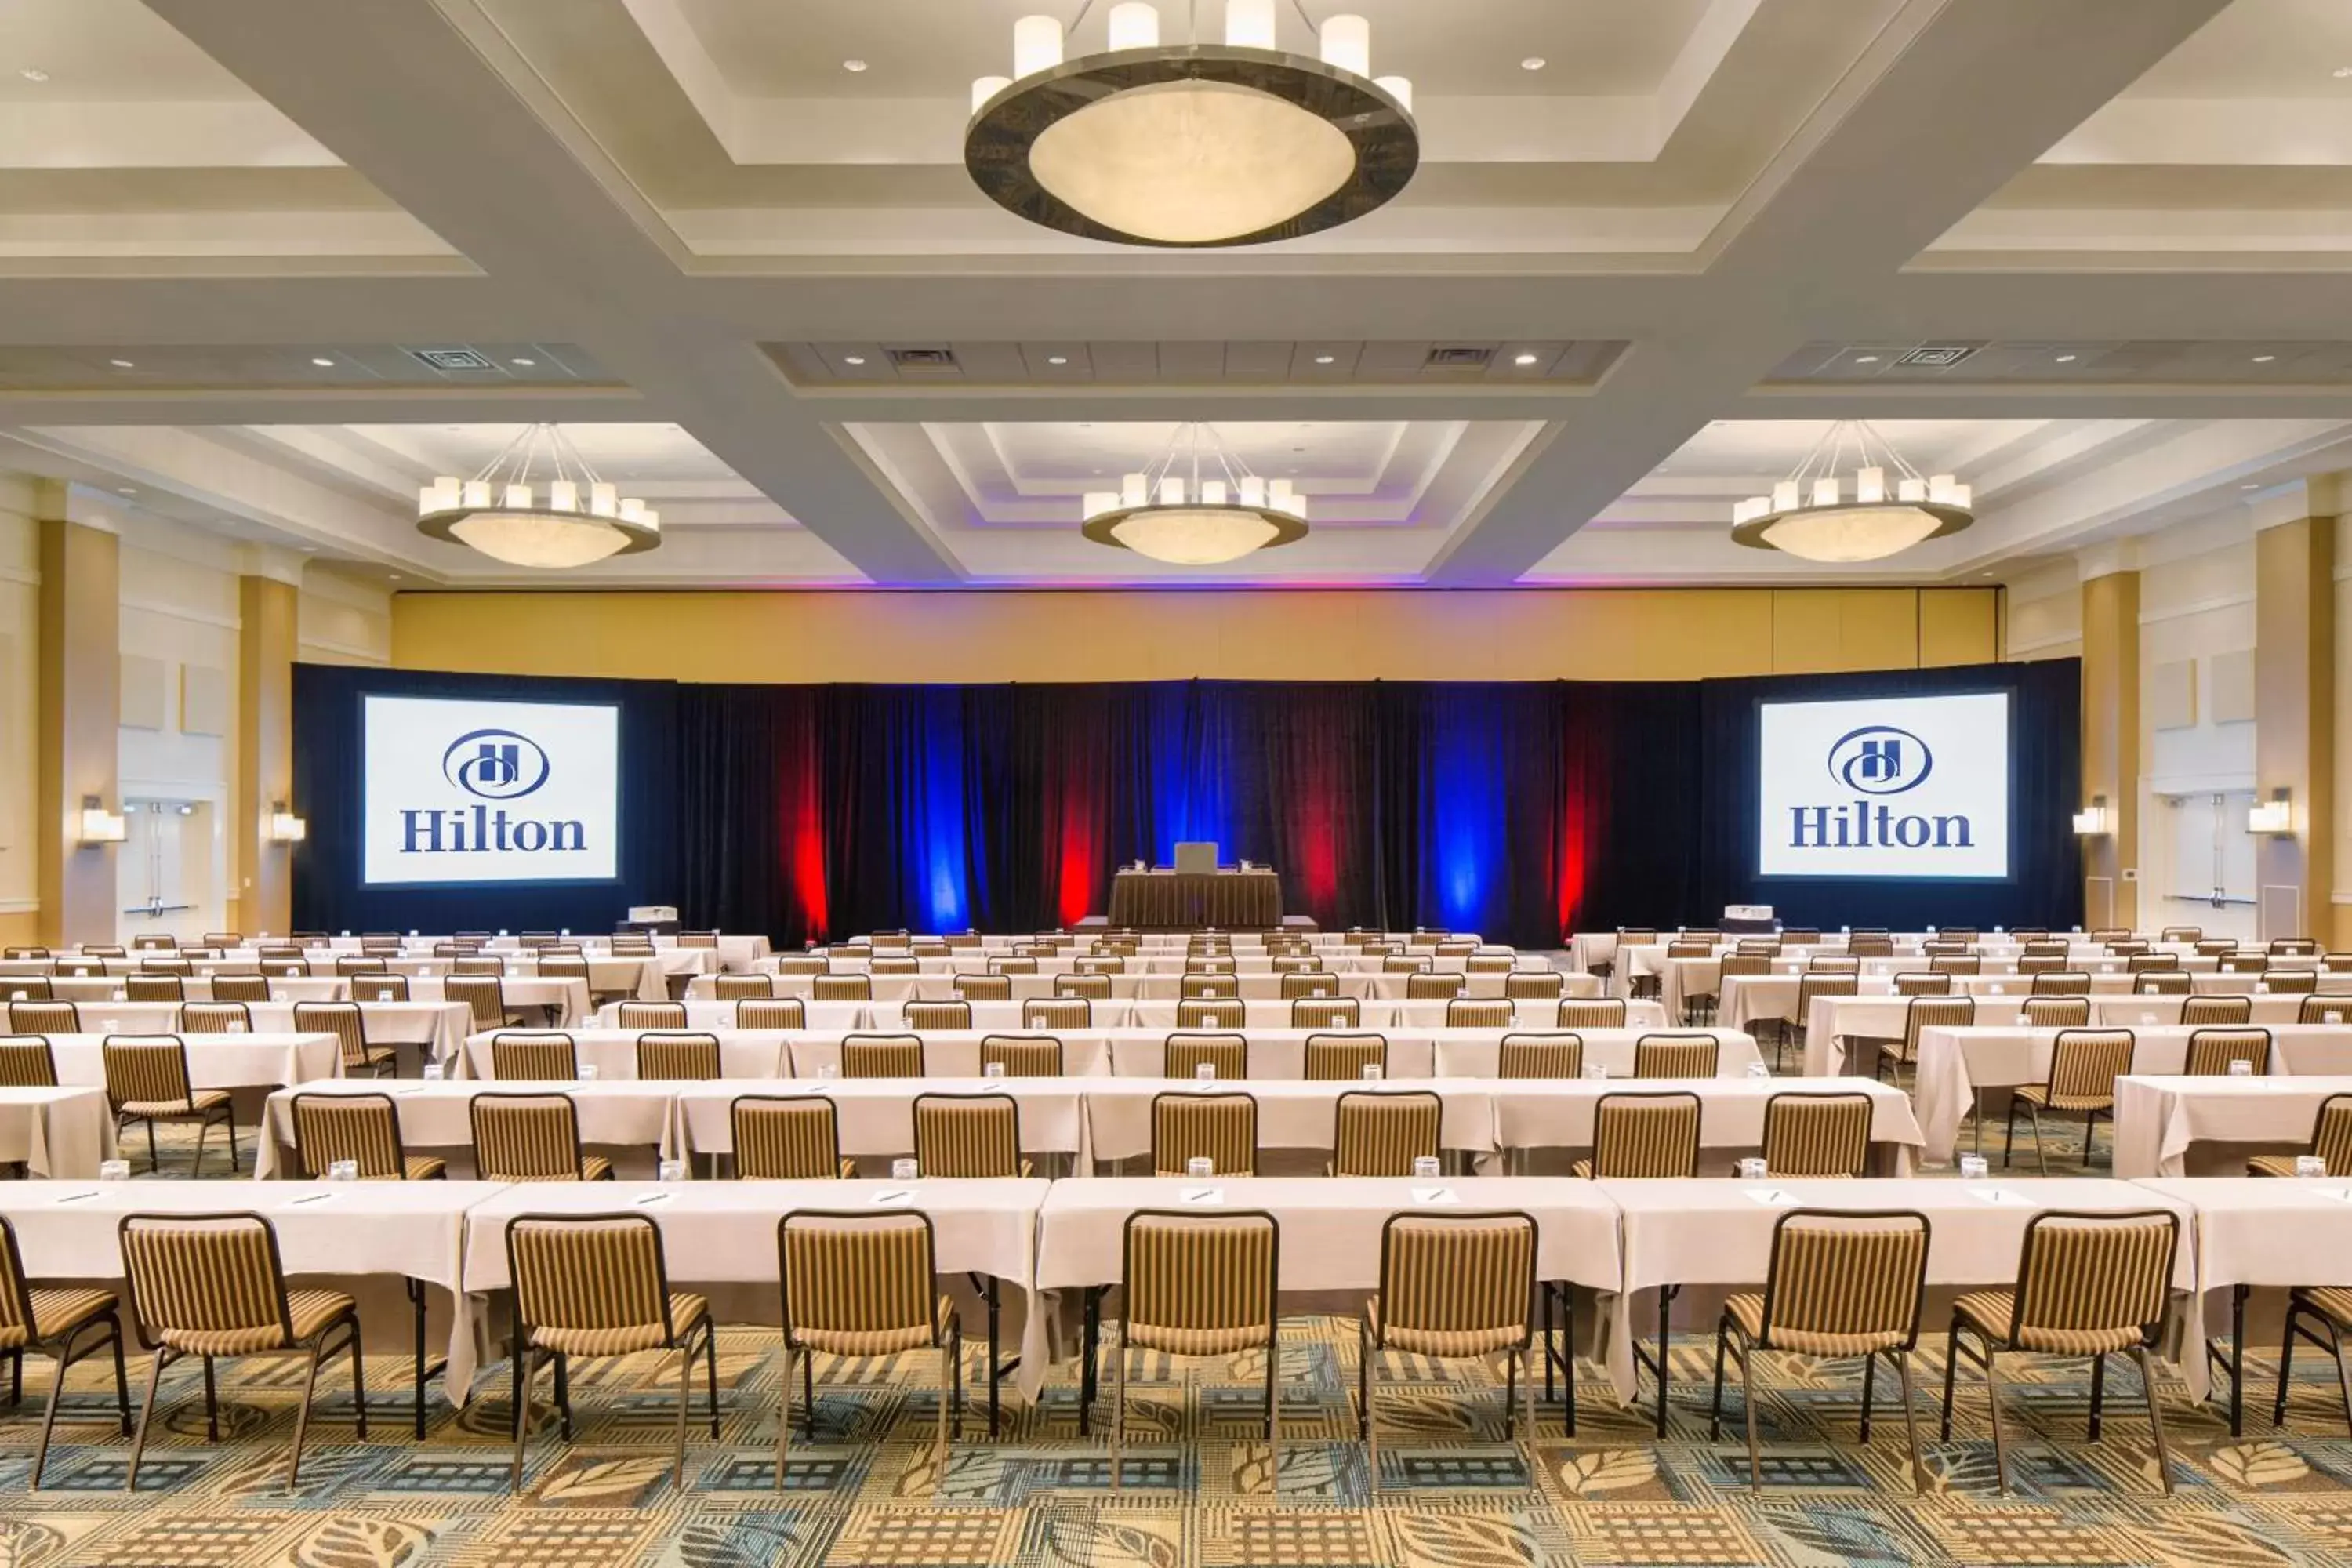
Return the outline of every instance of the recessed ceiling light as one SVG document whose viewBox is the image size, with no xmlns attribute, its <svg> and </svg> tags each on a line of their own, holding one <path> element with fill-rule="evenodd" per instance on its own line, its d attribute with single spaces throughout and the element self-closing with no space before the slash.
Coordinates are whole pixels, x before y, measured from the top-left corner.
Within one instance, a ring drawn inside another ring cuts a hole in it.
<svg viewBox="0 0 2352 1568">
<path fill-rule="evenodd" d="M 1520 68 L 1527 71 L 1539 71 L 1547 67 L 1548 61 L 1544 57 L 1532 56 L 1523 58 L 1520 62 Z"/>
<path fill-rule="evenodd" d="M 395 573 L 388 574 L 388 580 L 395 582 L 403 580 L 402 574 Z"/>
<path fill-rule="evenodd" d="M 2260 488 L 2259 482 L 2244 482 L 2239 487 L 2242 490 L 2253 490 Z"/>
<path fill-rule="evenodd" d="M 1055 355 L 1047 357 L 1049 365 L 1059 366 L 1066 365 L 1069 362 L 1066 356 Z"/>
<path fill-rule="evenodd" d="M 1315 363 L 1319 365 L 1327 365 L 1334 363 L 1336 356 L 1328 354 L 1316 356 Z"/>
<path fill-rule="evenodd" d="M 135 487 L 118 487 L 117 493 L 126 497 L 134 496 L 138 493 Z"/>
<path fill-rule="evenodd" d="M 122 369 L 134 368 L 134 362 L 121 358 L 115 358 L 110 360 L 110 364 L 116 368 Z"/>
<path fill-rule="evenodd" d="M 2265 353 L 2252 356 L 2252 363 L 2267 363 L 2274 362 L 2277 355 Z"/>
<path fill-rule="evenodd" d="M 1521 366 L 1528 366 L 1536 364 L 1538 360 L 1538 356 L 1532 353 L 1523 353 L 1515 356 L 1514 363 Z"/>
<path fill-rule="evenodd" d="M 1856 356 L 1855 363 L 1864 364 L 1877 363 L 1880 356 L 1874 354 Z"/>
<path fill-rule="evenodd" d="M 333 358 L 323 356 L 313 356 L 310 363 L 315 366 L 325 368 L 331 368 L 334 366 L 336 362 Z"/>
<path fill-rule="evenodd" d="M 2333 76 L 2338 79 L 2352 79 L 2352 66 L 2340 66 L 2333 70 Z M 33 74 L 28 72 L 28 76 Z"/>
<path fill-rule="evenodd" d="M 868 69 L 868 63 L 865 59 L 853 58 L 843 60 L 842 68 L 853 74 L 863 73 Z"/>
<path fill-rule="evenodd" d="M 49 73 L 37 68 L 23 68 L 19 73 L 23 79 L 35 83 L 45 83 L 51 79 Z"/>
<path fill-rule="evenodd" d="M 518 367 L 533 367 L 536 363 L 536 359 L 529 357 L 517 357 L 510 361 L 511 364 Z"/>
<path fill-rule="evenodd" d="M 2076 362 L 2079 356 L 2073 353 L 2066 353 L 2055 356 L 2055 363 L 2069 363 Z"/>
<path fill-rule="evenodd" d="M 866 362 L 863 356 L 854 355 L 845 356 L 845 363 L 852 366 L 863 366 Z"/>
</svg>

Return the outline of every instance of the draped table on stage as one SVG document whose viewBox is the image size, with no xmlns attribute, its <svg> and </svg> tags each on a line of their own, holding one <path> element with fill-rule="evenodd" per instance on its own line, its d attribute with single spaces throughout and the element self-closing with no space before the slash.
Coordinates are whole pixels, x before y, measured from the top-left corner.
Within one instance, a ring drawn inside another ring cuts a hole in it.
<svg viewBox="0 0 2352 1568">
<path fill-rule="evenodd" d="M 1109 897 L 1109 924 L 1143 930 L 1212 927 L 1274 928 L 1281 924 L 1280 880 L 1273 870 L 1255 868 L 1197 874 L 1170 870 L 1123 870 L 1115 874 Z"/>
</svg>

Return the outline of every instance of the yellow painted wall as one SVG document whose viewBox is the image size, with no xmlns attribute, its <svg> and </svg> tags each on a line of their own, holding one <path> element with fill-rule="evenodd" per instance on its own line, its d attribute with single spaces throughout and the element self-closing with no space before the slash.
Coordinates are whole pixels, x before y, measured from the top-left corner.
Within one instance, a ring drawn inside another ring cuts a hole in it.
<svg viewBox="0 0 2352 1568">
<path fill-rule="evenodd" d="M 1151 680 L 1198 678 L 1278 679 L 1666 679 L 1985 663 L 1999 658 L 1999 589 L 1711 589 L 1468 591 L 1092 592 L 401 593 L 393 603 L 393 663 L 403 668 L 509 673 L 779 683 Z"/>
</svg>

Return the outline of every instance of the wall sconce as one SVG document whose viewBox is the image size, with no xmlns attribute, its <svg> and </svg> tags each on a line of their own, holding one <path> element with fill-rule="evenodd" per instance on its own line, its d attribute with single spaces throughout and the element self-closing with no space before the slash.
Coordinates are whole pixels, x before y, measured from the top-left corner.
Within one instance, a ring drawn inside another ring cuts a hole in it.
<svg viewBox="0 0 2352 1568">
<path fill-rule="evenodd" d="M 272 841 L 283 844 L 299 843 L 307 839 L 307 820 L 291 812 L 287 802 L 281 800 L 274 803 L 268 823 L 268 836 Z"/>
<path fill-rule="evenodd" d="M 2292 835 L 2294 828 L 2290 790 L 2280 788 L 2273 792 L 2272 798 L 2250 808 L 2248 815 L 2248 832 L 2258 835 Z"/>
<path fill-rule="evenodd" d="M 122 815 L 107 811 L 100 795 L 83 796 L 79 825 L 79 841 L 85 845 L 121 843 L 127 839 L 127 820 Z"/>
<path fill-rule="evenodd" d="M 2077 835 L 2085 837 L 2105 836 L 2114 831 L 2105 795 L 2094 796 L 2091 805 L 2073 816 L 2073 828 Z"/>
</svg>

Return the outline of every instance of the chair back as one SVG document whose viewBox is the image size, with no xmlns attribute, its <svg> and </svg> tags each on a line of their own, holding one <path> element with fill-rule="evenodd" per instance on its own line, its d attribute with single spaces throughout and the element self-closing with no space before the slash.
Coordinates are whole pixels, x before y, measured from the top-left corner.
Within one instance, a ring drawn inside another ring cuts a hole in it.
<svg viewBox="0 0 2352 1568">
<path fill-rule="evenodd" d="M 1064 1075 L 1065 1054 L 1063 1043 L 1058 1037 L 1028 1037 L 1003 1035 L 989 1035 L 982 1041 L 980 1058 L 983 1076 L 992 1065 L 1001 1068 L 1006 1078 L 1056 1078 Z"/>
<path fill-rule="evenodd" d="M 635 1043 L 635 1073 L 638 1079 L 709 1081 L 723 1077 L 719 1039 L 713 1033 L 661 1030 L 641 1033 Z"/>
<path fill-rule="evenodd" d="M 1356 998 L 1335 996 L 1301 997 L 1292 1001 L 1290 1008 L 1290 1026 L 1294 1028 L 1316 1029 L 1328 1028 L 1356 1028 L 1361 1026 L 1361 1005 Z"/>
<path fill-rule="evenodd" d="M 1809 972 L 1800 975 L 1794 1024 L 1801 1030 L 1807 1026 L 1811 1016 L 1812 1003 L 1818 998 L 1827 996 L 1841 997 L 1859 995 L 1859 975 L 1853 973 L 1832 973 Z"/>
<path fill-rule="evenodd" d="M 54 991 L 51 980 L 47 975 L 0 975 L 0 1002 L 34 1001 L 54 1000 Z"/>
<path fill-rule="evenodd" d="M 1093 1019 L 1093 1002 L 1086 996 L 1058 996 L 1052 998 L 1032 998 L 1023 1003 L 1022 1026 L 1024 1029 L 1084 1029 L 1091 1027 Z"/>
<path fill-rule="evenodd" d="M 1180 1000 L 1235 1000 L 1239 998 L 1239 978 L 1234 974 L 1189 973 L 1181 976 L 1180 982 Z"/>
<path fill-rule="evenodd" d="M 1537 1221 L 1525 1212 L 1445 1215 L 1395 1213 L 1382 1226 L 1378 1320 L 1381 1342 L 1410 1353 L 1443 1357 L 1481 1356 L 1529 1343 L 1537 1244 Z"/>
<path fill-rule="evenodd" d="M 2342 1025 L 2352 1021 L 2352 996 L 2338 993 L 2305 995 L 2298 1003 L 2297 1023 L 2310 1025 Z M 2231 998 L 2246 1003 L 2251 1017 L 2251 998 Z"/>
<path fill-rule="evenodd" d="M 1282 975 L 1280 983 L 1280 995 L 1287 1000 L 1338 998 L 1340 993 L 1339 977 L 1335 974 L 1320 971 L 1287 973 Z"/>
<path fill-rule="evenodd" d="M 1012 979 L 1009 975 L 999 973 L 984 974 L 959 974 L 952 977 L 952 988 L 959 998 L 967 1001 L 1011 1001 L 1013 997 Z"/>
<path fill-rule="evenodd" d="M 1264 1211 L 1235 1211 L 1212 1215 L 1141 1209 L 1129 1215 L 1124 1227 L 1122 1273 L 1126 1300 L 1122 1343 L 1173 1354 L 1203 1355 L 1229 1354 L 1268 1342 L 1277 1320 L 1279 1222 Z"/>
<path fill-rule="evenodd" d="M 2116 1079 L 2130 1071 L 2136 1038 L 2129 1029 L 2074 1029 L 2060 1032 L 2054 1043 L 2051 1067 L 2050 1104 L 2057 1109 L 2078 1109 L 2087 1105 L 2103 1107 L 2113 1100 Z"/>
<path fill-rule="evenodd" d="M 502 977 L 506 973 L 506 960 L 500 956 L 463 952 L 452 960 L 451 976 L 476 979 L 486 977 Z"/>
<path fill-rule="evenodd" d="M 2263 973 L 2269 965 L 2267 956 L 2260 953 L 2234 952 L 2220 956 L 2218 960 L 2218 971 L 2224 973 Z"/>
<path fill-rule="evenodd" d="M 2203 1027 L 2195 1030 L 2189 1037 L 2184 1072 L 2190 1076 L 2229 1075 L 2233 1062 L 2246 1061 L 2254 1075 L 2266 1073 L 2271 1054 L 2272 1036 L 2267 1028 L 2247 1026 L 2243 1027 Z"/>
<path fill-rule="evenodd" d="M 266 1003 L 272 1000 L 270 977 L 259 974 L 215 974 L 211 981 L 211 997 L 216 1003 Z"/>
<path fill-rule="evenodd" d="M 492 1078 L 499 1080 L 572 1080 L 579 1077 L 576 1044 L 570 1033 L 503 1031 L 494 1034 L 490 1045 Z"/>
<path fill-rule="evenodd" d="M 356 975 L 350 980 L 349 988 L 354 1002 L 405 1002 L 411 1000 L 409 977 L 403 974 Z M 460 998 L 449 997 L 449 1001 L 460 1001 Z"/>
<path fill-rule="evenodd" d="M 1515 1020 L 1514 1005 L 1508 999 L 1497 998 L 1476 999 L 1457 997 L 1447 1003 L 1444 1023 L 1447 1028 L 1507 1028 Z"/>
<path fill-rule="evenodd" d="M 8 1005 L 8 1023 L 11 1032 L 49 1035 L 80 1033 L 81 1026 L 78 1005 L 68 1001 L 13 1001 Z"/>
<path fill-rule="evenodd" d="M 1934 972 L 1897 973 L 1894 978 L 1895 994 L 1906 996 L 1939 996 L 1951 994 L 1953 991 L 1953 980 L 1950 975 Z"/>
<path fill-rule="evenodd" d="M 2031 1217 L 2023 1237 L 2010 1341 L 2021 1350 L 2082 1354 L 2093 1346 L 2121 1350 L 2135 1342 L 2153 1346 L 2166 1311 L 2179 1237 L 2179 1216 L 2168 1209 L 2129 1211 L 2046 1211 Z"/>
<path fill-rule="evenodd" d="M 1916 1058 L 1920 1031 L 1929 1027 L 1965 1027 L 1974 1025 L 1977 1008 L 1975 997 L 1964 995 L 1948 996 L 1916 996 L 1906 1004 L 1904 1042 L 1906 1058 Z"/>
<path fill-rule="evenodd" d="M 1216 1079 L 1244 1079 L 1247 1076 L 1247 1038 L 1238 1034 L 1179 1032 L 1167 1035 L 1163 1047 L 1163 1078 L 1196 1079 L 1200 1066 L 1208 1065 Z"/>
<path fill-rule="evenodd" d="M 2191 926 L 2167 926 L 2159 932 L 2159 940 L 2168 942 L 2195 943 L 2203 938 L 2202 927 Z"/>
<path fill-rule="evenodd" d="M 1236 999 L 1209 999 L 1192 998 L 1180 1000 L 1177 1008 L 1177 1025 L 1180 1029 L 1234 1029 L 1244 1026 L 1246 1019 L 1246 1005 Z"/>
<path fill-rule="evenodd" d="M 1937 955 L 1930 959 L 1930 972 L 1936 973 L 1958 976 L 1977 975 L 1982 972 L 1982 955 L 1969 953 L 1955 955 Z"/>
<path fill-rule="evenodd" d="M 812 996 L 817 1001 L 871 1001 L 873 997 L 872 979 L 868 974 L 826 974 L 814 975 L 812 980 Z"/>
<path fill-rule="evenodd" d="M 1922 1312 L 1931 1228 L 1927 1216 L 1915 1211 L 1802 1209 L 1789 1210 L 1776 1220 L 1764 1293 L 1761 1345 L 1825 1357 L 1914 1347 Z"/>
<path fill-rule="evenodd" d="M 1722 978 L 1767 976 L 1772 972 L 1773 955 L 1764 952 L 1736 952 L 1726 956 L 1719 962 L 1718 975 Z"/>
<path fill-rule="evenodd" d="M 1627 1026 L 1630 1004 L 1623 998 L 1565 998 L 1558 1004 L 1554 1022 L 1557 1028 L 1576 1030 L 1590 1029 L 1620 1028 Z"/>
<path fill-rule="evenodd" d="M 1515 969 L 1505 975 L 1504 988 L 1505 997 L 1510 1000 L 1540 1000 L 1559 998 L 1564 994 L 1566 976 L 1556 971 L 1523 971 Z"/>
<path fill-rule="evenodd" d="M 337 957 L 334 962 L 334 972 L 338 976 L 346 977 L 365 974 L 381 974 L 390 972 L 385 956 L 370 953 L 359 955 L 345 955 Z"/>
<path fill-rule="evenodd" d="M 59 1086 L 53 1050 L 49 1039 L 37 1034 L 0 1037 L 0 1087 L 44 1088 Z"/>
<path fill-rule="evenodd" d="M 1055 994 L 1081 995 L 1098 999 L 1111 996 L 1110 977 L 1126 973 L 1126 961 L 1123 956 L 1109 955 L 1079 958 L 1073 961 L 1072 973 L 1056 977 Z M 1077 989 L 1066 988 L 1064 982 L 1084 982 Z"/>
<path fill-rule="evenodd" d="M 2252 997 L 2243 995 L 2215 995 L 2200 996 L 2190 994 L 2182 1003 L 2180 1021 L 2183 1026 L 2193 1027 L 2218 1026 L 2222 1026 L 2246 1025 L 2252 1021 Z M 2352 998 L 2347 998 L 2340 1005 L 2352 1005 Z"/>
<path fill-rule="evenodd" d="M 2316 992 L 2319 975 L 2316 971 L 2271 969 L 2264 973 L 2259 988 L 2269 994 L 2309 994 Z"/>
<path fill-rule="evenodd" d="M 837 1355 L 864 1356 L 891 1354 L 937 1344 L 940 1337 L 934 1237 L 930 1218 L 919 1211 L 882 1214 L 794 1209 L 778 1220 L 778 1261 L 785 1342 Z"/>
<path fill-rule="evenodd" d="M 2087 973 L 2077 971 L 2057 971 L 2037 973 L 2032 976 L 2032 993 L 2036 995 L 2072 995 L 2087 996 L 2091 990 L 2091 977 Z"/>
<path fill-rule="evenodd" d="M 2090 1024 L 2091 1007 L 2088 996 L 2071 996 L 2058 997 L 2036 995 L 2026 998 L 2021 1005 L 2021 1020 L 2027 1027 L 2080 1027 Z"/>
<path fill-rule="evenodd" d="M 576 1108 L 570 1097 L 560 1094 L 523 1094 L 488 1092 L 475 1095 L 469 1102 L 469 1118 L 475 1145 L 477 1174 L 482 1180 L 518 1182 L 581 1180 L 583 1163 Z"/>
<path fill-rule="evenodd" d="M 136 1002 L 180 1002 L 184 1000 L 185 983 L 182 975 L 136 973 L 124 977 L 124 993 L 126 1000 Z M 221 981 L 229 977 L 217 977 L 214 984 L 214 994 L 219 996 Z"/>
<path fill-rule="evenodd" d="M 356 1003 L 297 1003 L 292 1009 L 292 1026 L 298 1033 L 330 1033 L 337 1037 L 341 1060 L 345 1068 L 364 1068 L 368 1063 L 368 1048 L 363 1015 Z"/>
<path fill-rule="evenodd" d="M 636 1213 L 580 1215 L 518 1215 L 505 1227 L 509 1275 L 516 1294 L 515 1316 L 535 1342 L 576 1353 L 621 1353 L 670 1343 L 674 1334 L 662 1234 L 652 1217 Z"/>
<path fill-rule="evenodd" d="M 1414 1159 L 1439 1156 L 1443 1105 L 1436 1094 L 1354 1091 L 1340 1095 L 1337 1102 L 1333 1173 L 1339 1176 L 1397 1177 L 1412 1175 Z"/>
<path fill-rule="evenodd" d="M 459 973 L 451 974 L 443 981 L 443 994 L 449 1001 L 466 1003 L 472 1012 L 476 1030 L 501 1028 L 506 1025 L 507 1016 L 502 980 L 497 975 L 475 975 Z"/>
<path fill-rule="evenodd" d="M 971 1002 L 962 1000 L 949 1001 L 908 1001 L 903 1005 L 903 1021 L 907 1028 L 919 1032 L 952 1031 L 970 1031 L 973 1026 L 973 1016 Z"/>
<path fill-rule="evenodd" d="M 714 1000 L 728 1001 L 772 998 L 775 994 L 773 975 L 755 973 L 751 974 L 721 974 L 713 977 L 712 994 Z"/>
<path fill-rule="evenodd" d="M 2352 1093 L 2333 1095 L 2323 1100 L 2315 1114 L 2308 1152 L 2322 1158 L 2329 1173 L 2339 1175 L 2352 1173 Z"/>
<path fill-rule="evenodd" d="M 924 1094 L 913 1101 L 914 1149 L 919 1169 L 925 1177 L 940 1179 L 1017 1177 L 1024 1173 L 1022 1168 L 1018 1102 L 1007 1094 Z"/>
<path fill-rule="evenodd" d="M 103 1071 L 110 1104 L 117 1112 L 129 1104 L 185 1105 L 193 1100 L 184 1042 L 177 1036 L 125 1037 L 110 1035 L 101 1044 Z"/>
<path fill-rule="evenodd" d="M 1873 1107 L 1869 1095 L 1860 1093 L 1778 1093 L 1767 1100 L 1762 1146 L 1768 1174 L 1775 1178 L 1860 1177 L 1866 1173 Z"/>
<path fill-rule="evenodd" d="M 1582 1075 L 1584 1044 L 1581 1036 L 1573 1032 L 1550 1033 L 1515 1033 L 1506 1035 L 1500 1043 L 1497 1060 L 1497 1077 L 1503 1079 L 1576 1079 Z"/>
<path fill-rule="evenodd" d="M 1637 1079 L 1712 1079 L 1718 1074 L 1721 1046 L 1717 1037 L 1707 1035 L 1646 1034 L 1636 1041 L 1632 1076 Z"/>
<path fill-rule="evenodd" d="M 1598 1178 L 1688 1178 L 1696 1175 L 1702 1102 L 1695 1092 L 1605 1093 L 1595 1103 L 1591 1173 Z"/>
<path fill-rule="evenodd" d="M 842 1175 L 836 1107 L 823 1096 L 742 1095 L 730 1102 L 730 1115 L 735 1173 L 740 1179 L 785 1180 L 833 1180 Z"/>
<path fill-rule="evenodd" d="M 688 1011 L 685 1003 L 677 1001 L 651 1002 L 625 1002 L 618 1005 L 615 1016 L 616 1027 L 630 1030 L 682 1030 L 688 1026 Z"/>
<path fill-rule="evenodd" d="M 845 1037 L 841 1047 L 841 1069 L 844 1079 L 920 1079 L 925 1073 L 923 1048 L 920 1037 L 911 1035 L 853 1035 Z"/>
<path fill-rule="evenodd" d="M 1374 1033 L 1321 1033 L 1308 1036 L 1304 1047 L 1304 1077 L 1309 1081 L 1345 1081 L 1363 1079 L 1367 1068 L 1378 1068 L 1385 1077 L 1389 1047 L 1384 1035 Z"/>
<path fill-rule="evenodd" d="M 253 1032 L 249 1005 L 241 1002 L 184 1003 L 180 1009 L 181 1032 L 190 1035 L 218 1035 Z"/>
<path fill-rule="evenodd" d="M 806 1006 L 800 997 L 738 1000 L 735 1004 L 735 1023 L 739 1029 L 780 1029 L 801 1030 L 806 1027 Z"/>
<path fill-rule="evenodd" d="M 1407 1000 L 1449 1000 L 1459 995 L 1467 986 L 1467 977 L 1465 973 L 1419 973 L 1407 976 L 1405 994 Z"/>
<path fill-rule="evenodd" d="M 244 1354 L 288 1347 L 293 1341 L 276 1232 L 266 1218 L 252 1213 L 179 1214 L 133 1213 L 119 1221 L 118 1240 L 141 1342 L 149 1347 L 167 1345 L 204 1354 Z"/>
<path fill-rule="evenodd" d="M 1155 1173 L 1161 1177 L 1187 1176 L 1187 1163 L 1197 1156 L 1212 1159 L 1217 1175 L 1244 1176 L 1255 1174 L 1257 1110 L 1255 1100 L 1246 1093 L 1209 1094 L 1172 1091 L 1155 1095 L 1152 1101 L 1152 1156 Z"/>
<path fill-rule="evenodd" d="M 1091 1021 L 1091 1004 L 1096 1001 L 1108 1001 L 1114 994 L 1111 976 L 1106 973 L 1089 973 L 1055 976 L 1053 1002 L 1086 1002 L 1087 1018 Z M 1049 999 L 1032 999 L 1024 1008 L 1040 1005 Z"/>
<path fill-rule="evenodd" d="M 307 1178 L 323 1178 L 334 1161 L 352 1160 L 362 1179 L 403 1179 L 406 1173 L 396 1105 L 388 1094 L 330 1094 L 296 1092 L 290 1101 L 298 1167 Z"/>
</svg>

